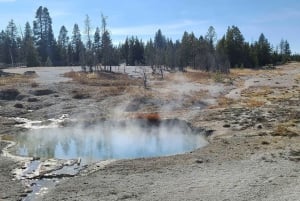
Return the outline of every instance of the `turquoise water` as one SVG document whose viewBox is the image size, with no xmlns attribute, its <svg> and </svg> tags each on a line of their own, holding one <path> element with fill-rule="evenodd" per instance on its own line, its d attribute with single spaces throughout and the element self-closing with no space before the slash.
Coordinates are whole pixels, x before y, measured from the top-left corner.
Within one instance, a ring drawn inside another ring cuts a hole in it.
<svg viewBox="0 0 300 201">
<path fill-rule="evenodd" d="M 151 124 L 147 122 L 136 121 L 110 122 L 103 122 L 96 125 L 88 126 L 81 126 L 79 125 L 70 127 L 54 128 L 33 129 L 16 137 L 17 145 L 15 148 L 15 154 L 23 156 L 32 156 L 39 157 L 44 159 L 51 158 L 68 159 L 81 158 L 83 162 L 87 163 L 99 160 L 136 158 L 172 155 L 187 152 L 205 146 L 207 143 L 200 131 L 197 132 L 190 128 L 185 122 L 176 120 L 177 121 L 165 121 L 158 124 Z"/>
</svg>

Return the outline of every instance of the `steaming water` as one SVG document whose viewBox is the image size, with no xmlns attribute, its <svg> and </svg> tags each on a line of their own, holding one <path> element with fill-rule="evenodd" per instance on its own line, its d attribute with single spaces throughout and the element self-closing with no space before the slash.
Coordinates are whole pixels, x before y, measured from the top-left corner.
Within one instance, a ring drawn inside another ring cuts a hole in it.
<svg viewBox="0 0 300 201">
<path fill-rule="evenodd" d="M 32 156 L 44 158 L 52 158 L 67 159 L 82 158 L 82 161 L 86 163 L 92 162 L 97 160 L 116 159 L 150 157 L 170 155 L 186 152 L 199 148 L 207 144 L 200 132 L 193 131 L 185 122 L 176 120 L 163 122 L 158 125 L 150 124 L 146 122 L 137 121 L 117 122 L 104 122 L 91 126 L 83 126 L 56 128 L 51 128 L 33 129 L 16 137 L 17 145 L 15 148 L 15 154 L 23 156 Z"/>
</svg>

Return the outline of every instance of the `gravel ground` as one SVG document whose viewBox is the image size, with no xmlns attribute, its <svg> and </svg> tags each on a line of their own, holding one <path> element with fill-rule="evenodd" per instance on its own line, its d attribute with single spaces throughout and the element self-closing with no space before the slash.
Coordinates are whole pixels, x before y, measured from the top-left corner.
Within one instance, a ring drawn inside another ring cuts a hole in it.
<svg viewBox="0 0 300 201">
<path fill-rule="evenodd" d="M 0 200 L 9 200 L 13 201 L 21 199 L 22 197 L 26 196 L 25 190 L 20 181 L 16 180 L 12 174 L 13 169 L 18 167 L 19 163 L 15 161 L 10 158 L 8 158 L 0 156 Z M 2 150 L 7 144 L 2 142 L 0 142 L 0 150 Z"/>
<path fill-rule="evenodd" d="M 154 158 L 116 161 L 103 166 L 98 163 L 90 165 L 87 170 L 75 177 L 62 180 L 36 200 L 206 200 L 261 200 L 268 201 L 279 200 L 298 201 L 300 196 L 300 162 L 299 103 L 299 84 L 300 64 L 296 63 L 277 70 L 281 72 L 272 77 L 276 82 L 269 82 L 270 76 L 260 75 L 255 80 L 250 76 L 244 79 L 247 85 L 241 86 L 242 90 L 251 87 L 262 87 L 253 85 L 259 83 L 269 87 L 268 83 L 273 83 L 271 87 L 275 94 L 292 92 L 290 96 L 285 96 L 279 101 L 274 101 L 270 104 L 255 108 L 245 108 L 239 104 L 227 108 L 205 109 L 191 115 L 180 110 L 172 112 L 172 117 L 186 120 L 196 126 L 202 126 L 215 132 L 208 137 L 209 145 L 204 148 L 188 153 L 174 156 Z M 72 98 L 72 91 L 80 86 L 73 83 L 39 85 L 39 89 L 50 89 L 56 93 L 37 97 L 38 102 L 28 102 L 28 98 L 35 98 L 26 86 L 17 89 L 27 97 L 19 101 L 0 101 L 0 114 L 1 125 L 0 134 L 16 134 L 23 131 L 15 126 L 16 122 L 7 117 L 18 116 L 37 120 L 58 117 L 64 114 L 84 118 L 89 115 L 96 119 L 108 118 L 112 109 L 121 101 L 128 98 L 126 94 L 107 98 L 96 102 L 91 98 L 76 100 Z M 20 164 L 9 158 L 0 156 L 0 200 L 18 200 L 24 196 L 24 187 L 20 181 L 13 180 L 12 170 Z M 292 121 L 292 131 L 286 130 L 279 134 L 275 131 L 279 124 L 286 124 Z M 17 102 L 25 105 L 23 109 L 14 107 Z M 227 90 L 227 94 L 236 94 L 231 92 Z M 0 150 L 5 146 L 2 142 Z M 88 115 L 86 111 L 93 111 Z"/>
</svg>

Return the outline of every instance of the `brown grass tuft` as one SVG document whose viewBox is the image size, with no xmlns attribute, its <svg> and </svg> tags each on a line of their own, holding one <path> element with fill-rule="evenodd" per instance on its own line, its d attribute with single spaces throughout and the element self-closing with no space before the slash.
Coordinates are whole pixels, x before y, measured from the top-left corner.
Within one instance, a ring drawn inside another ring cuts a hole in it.
<svg viewBox="0 0 300 201">
<path fill-rule="evenodd" d="M 295 129 L 292 129 L 291 125 L 288 123 L 284 123 L 286 124 L 280 124 L 276 127 L 271 135 L 274 136 L 279 136 L 292 137 L 296 137 L 300 135 L 299 130 Z"/>
<path fill-rule="evenodd" d="M 75 81 L 81 84 L 92 86 L 121 86 L 138 85 L 142 85 L 142 81 L 139 79 L 134 79 L 125 74 L 117 73 L 102 72 L 90 73 L 78 72 L 70 71 L 72 72 L 65 73 L 64 76 L 67 77 L 71 78 Z"/>
<path fill-rule="evenodd" d="M 207 72 L 195 70 L 189 70 L 183 74 L 187 77 L 186 78 L 193 82 L 201 83 L 203 84 L 207 83 L 211 83 L 213 82 L 212 75 L 212 74 Z"/>
<path fill-rule="evenodd" d="M 16 74 L 6 77 L 0 77 L 0 86 L 16 86 L 22 84 L 28 84 L 32 83 L 32 78 L 27 76 Z"/>
<path fill-rule="evenodd" d="M 222 96 L 223 97 L 219 97 L 217 101 L 218 103 L 218 105 L 211 106 L 209 107 L 210 109 L 219 108 L 225 108 L 235 103 L 236 102 L 232 99 Z"/>
<path fill-rule="evenodd" d="M 247 107 L 253 108 L 262 106 L 266 103 L 265 102 L 257 100 L 256 100 L 252 98 L 253 99 L 248 99 L 246 103 L 245 103 Z"/>
<path fill-rule="evenodd" d="M 248 97 L 266 97 L 271 94 L 275 92 L 271 89 L 272 88 L 267 86 L 263 86 L 261 87 L 251 87 L 247 89 L 246 89 L 241 92 L 243 96 Z"/>
</svg>

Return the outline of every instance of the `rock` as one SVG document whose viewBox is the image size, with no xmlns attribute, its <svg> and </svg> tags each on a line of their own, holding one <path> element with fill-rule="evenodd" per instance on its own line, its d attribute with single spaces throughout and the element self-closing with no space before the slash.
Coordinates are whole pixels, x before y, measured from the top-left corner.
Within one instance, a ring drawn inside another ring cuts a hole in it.
<svg viewBox="0 0 300 201">
<path fill-rule="evenodd" d="M 30 102 L 35 102 L 40 101 L 36 98 L 31 97 L 30 99 L 29 97 L 27 101 Z"/>
<path fill-rule="evenodd" d="M 262 141 L 262 143 L 260 144 L 265 145 L 269 145 L 270 143 L 266 141 Z"/>
<path fill-rule="evenodd" d="M 230 128 L 232 126 L 230 124 L 226 124 L 222 126 L 225 128 Z"/>
<path fill-rule="evenodd" d="M 28 194 L 32 192 L 33 190 L 29 188 L 28 188 L 24 190 L 25 191 L 23 192 Z"/>
<path fill-rule="evenodd" d="M 299 162 L 300 162 L 300 156 L 290 156 L 289 159 L 290 161 Z"/>
<path fill-rule="evenodd" d="M 204 162 L 203 159 L 199 159 L 195 160 L 195 162 L 200 164 Z"/>
<path fill-rule="evenodd" d="M 34 71 L 25 71 L 23 74 L 26 76 L 35 76 L 36 74 L 36 72 Z"/>
<path fill-rule="evenodd" d="M 40 159 L 40 157 L 32 157 L 31 161 L 41 160 Z"/>
<path fill-rule="evenodd" d="M 28 96 L 21 94 L 19 94 L 18 96 L 17 94 L 16 100 L 20 100 L 19 101 L 24 99 L 24 98 Z"/>
<path fill-rule="evenodd" d="M 19 103 L 17 103 L 13 106 L 16 108 L 20 108 L 20 109 L 24 108 L 23 104 Z"/>
<path fill-rule="evenodd" d="M 3 100 L 16 100 L 17 96 L 21 93 L 16 89 L 3 89 L 5 90 L 1 90 L 0 93 L 0 99 Z"/>
<path fill-rule="evenodd" d="M 298 150 L 290 150 L 290 153 L 288 153 L 292 156 L 300 156 L 300 149 Z"/>
<path fill-rule="evenodd" d="M 1 70 L 0 71 L 0 77 L 6 77 L 8 73 L 4 72 Z"/>
<path fill-rule="evenodd" d="M 262 132 L 258 133 L 258 136 L 264 136 L 269 135 L 265 132 Z"/>
<path fill-rule="evenodd" d="M 264 127 L 260 124 L 259 124 L 255 127 L 258 129 L 262 129 Z"/>
<path fill-rule="evenodd" d="M 82 93 L 78 93 L 72 96 L 74 97 L 71 98 L 78 99 L 85 99 L 91 97 L 87 94 Z"/>
<path fill-rule="evenodd" d="M 49 89 L 38 89 L 36 90 L 31 91 L 28 93 L 35 95 L 36 96 L 40 96 L 49 95 L 57 92 L 54 91 Z"/>
</svg>

